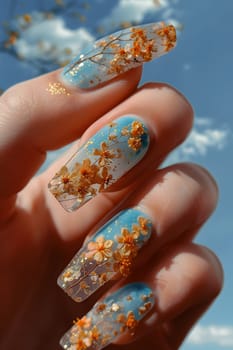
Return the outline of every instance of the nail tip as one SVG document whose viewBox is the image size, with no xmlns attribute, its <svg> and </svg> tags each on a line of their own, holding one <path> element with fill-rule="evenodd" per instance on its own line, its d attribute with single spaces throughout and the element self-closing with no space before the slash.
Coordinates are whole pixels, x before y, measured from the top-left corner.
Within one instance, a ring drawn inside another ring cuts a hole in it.
<svg viewBox="0 0 233 350">
<path fill-rule="evenodd" d="M 152 231 L 152 223 L 149 217 L 138 208 L 132 208 L 122 211 L 115 216 L 95 233 L 94 236 L 84 243 L 83 247 L 77 253 L 63 272 L 58 278 L 59 284 L 64 291 L 76 302 L 81 302 L 85 300 L 100 288 L 107 282 L 116 278 L 125 277 L 131 272 L 132 267 L 140 249 L 150 238 Z"/>
<path fill-rule="evenodd" d="M 73 156 L 55 175 L 49 183 L 49 190 L 54 196 L 66 211 L 71 212 L 79 208 L 100 193 L 105 191 L 139 162 L 144 156 L 149 148 L 150 140 L 149 130 L 142 120 L 136 116 L 130 115 L 125 115 L 108 124 L 101 129 L 78 150 Z"/>
<path fill-rule="evenodd" d="M 79 348 L 78 346 L 84 345 L 84 349 L 102 349 L 114 341 L 116 341 L 118 337 L 127 332 L 134 332 L 138 324 L 153 307 L 154 303 L 154 297 L 151 288 L 145 283 L 136 282 L 125 286 L 108 297 L 101 301 L 97 302 L 91 310 L 82 318 L 75 321 L 73 326 L 66 333 L 61 339 L 60 344 L 64 349 L 71 350 Z"/>
<path fill-rule="evenodd" d="M 73 86 L 77 86 L 84 89 L 92 88 L 121 74 L 144 63 L 148 62 L 168 52 L 176 46 L 176 31 L 174 25 L 167 25 L 161 22 L 141 25 L 124 29 L 98 40 L 87 48 L 66 66 L 61 73 L 61 78 L 64 83 Z"/>
</svg>

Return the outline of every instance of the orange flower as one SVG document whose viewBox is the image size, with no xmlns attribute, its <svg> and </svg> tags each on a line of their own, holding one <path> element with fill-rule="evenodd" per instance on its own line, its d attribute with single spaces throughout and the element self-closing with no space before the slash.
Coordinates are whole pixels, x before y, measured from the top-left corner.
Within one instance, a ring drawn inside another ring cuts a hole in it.
<svg viewBox="0 0 233 350">
<path fill-rule="evenodd" d="M 144 42 L 147 38 L 147 37 L 145 32 L 146 31 L 141 28 L 133 28 L 131 29 L 132 35 L 131 33 L 131 38 L 139 38 L 143 40 Z"/>
<path fill-rule="evenodd" d="M 119 55 L 124 57 L 127 53 L 125 49 L 124 48 L 120 48 L 118 52 Z"/>
<path fill-rule="evenodd" d="M 164 38 L 164 40 L 163 44 L 165 48 L 165 51 L 168 51 L 174 47 L 176 40 L 176 31 L 174 27 L 175 26 L 170 25 L 169 26 L 165 26 L 165 27 L 158 30 L 156 32 L 160 37 Z"/>
<path fill-rule="evenodd" d="M 81 281 L 80 286 L 80 287 L 84 292 L 87 296 L 90 292 L 88 291 L 90 291 L 90 287 L 85 281 Z"/>
<path fill-rule="evenodd" d="M 145 44 L 143 49 L 141 53 L 142 57 L 144 61 L 150 61 L 152 58 L 152 53 L 156 51 L 156 48 L 154 44 L 154 40 L 151 40 L 149 41 Z"/>
<path fill-rule="evenodd" d="M 120 313 L 117 317 L 117 322 L 122 323 L 124 324 L 126 321 L 126 316 L 125 315 L 121 313 L 121 315 Z"/>
<path fill-rule="evenodd" d="M 127 132 L 130 136 L 128 140 L 128 146 L 135 151 L 137 151 L 141 148 L 142 144 L 141 136 L 145 133 L 145 131 L 142 123 L 138 121 L 134 121 L 131 125 L 131 130 Z M 126 134 L 127 133 L 122 134 L 124 136 L 128 135 Z"/>
<path fill-rule="evenodd" d="M 130 311 L 127 316 L 126 325 L 129 330 L 133 330 L 137 327 L 138 323 L 138 322 L 135 317 L 134 313 L 131 311 Z"/>
<path fill-rule="evenodd" d="M 112 174 L 109 174 L 107 167 L 103 167 L 101 174 L 102 178 L 102 181 L 99 191 L 103 191 L 101 190 L 105 189 L 105 186 L 108 186 L 111 182 L 113 178 Z"/>
<path fill-rule="evenodd" d="M 115 73 L 120 74 L 124 72 L 125 68 L 124 64 L 121 64 L 119 58 L 120 56 L 117 57 L 117 54 L 116 57 L 111 61 L 110 62 L 110 67 L 108 71 L 108 74 L 113 74 Z"/>
<path fill-rule="evenodd" d="M 138 121 L 134 121 L 133 123 L 132 121 L 131 129 L 130 133 L 132 137 L 135 136 L 142 136 L 145 132 L 144 128 L 142 123 Z"/>
<path fill-rule="evenodd" d="M 119 243 L 123 245 L 119 248 L 119 252 L 122 256 L 122 258 L 131 258 L 131 259 L 137 255 L 138 248 L 137 247 L 137 239 L 139 235 L 140 234 L 136 231 L 133 231 L 131 232 L 125 228 L 122 228 L 121 232 L 121 236 L 117 237 L 118 244 Z M 124 264 L 128 264 L 128 263 L 125 259 Z"/>
<path fill-rule="evenodd" d="M 94 155 L 99 156 L 98 163 L 101 167 L 107 165 L 111 162 L 111 159 L 118 158 L 120 157 L 120 151 L 118 150 L 117 149 L 115 154 L 114 150 L 110 150 L 109 147 L 106 142 L 102 142 L 101 147 L 100 149 L 95 149 L 93 152 Z"/>
<path fill-rule="evenodd" d="M 116 141 L 117 140 L 117 136 L 114 134 L 110 134 L 108 137 L 109 141 Z"/>
<path fill-rule="evenodd" d="M 174 27 L 175 26 L 169 25 L 167 26 L 165 26 L 165 27 L 158 30 L 156 32 L 159 36 L 164 37 L 166 36 L 169 40 L 170 41 L 174 43 L 175 41 L 176 43 L 176 31 Z"/>
<path fill-rule="evenodd" d="M 100 335 L 100 333 L 97 327 L 95 325 L 90 332 L 90 337 L 93 341 L 97 341 L 99 339 Z"/>
<path fill-rule="evenodd" d="M 102 273 L 99 278 L 99 282 L 101 285 L 106 283 L 108 279 L 107 276 L 107 274 L 106 273 Z"/>
<path fill-rule="evenodd" d="M 89 347 L 86 345 L 86 343 L 83 339 L 79 338 L 77 341 L 76 345 L 76 349 L 79 350 L 85 350 Z"/>
<path fill-rule="evenodd" d="M 96 309 L 97 312 L 99 313 L 105 310 L 106 308 L 106 304 L 102 303 L 98 305 Z"/>
<path fill-rule="evenodd" d="M 132 232 L 134 235 L 135 239 L 137 239 L 140 235 L 141 233 L 144 236 L 148 235 L 149 229 L 147 225 L 148 221 L 148 220 L 142 217 L 139 217 L 138 221 L 139 223 L 139 225 L 136 224 L 132 225 Z"/>
<path fill-rule="evenodd" d="M 101 262 L 105 259 L 103 258 L 109 258 L 111 257 L 113 253 L 111 247 L 112 249 L 113 241 L 111 240 L 105 240 L 103 236 L 98 236 L 95 242 L 89 242 L 87 246 L 88 251 L 85 255 L 87 256 L 85 257 L 92 258 L 93 256 L 93 259 L 100 263 Z"/>
<path fill-rule="evenodd" d="M 174 44 L 170 42 L 166 42 L 164 45 L 165 49 L 166 52 L 170 51 L 174 46 Z"/>
<path fill-rule="evenodd" d="M 147 219 L 143 217 L 139 217 L 138 220 L 140 227 L 141 232 L 143 235 L 147 235 L 149 230 L 148 225 L 148 219 Z"/>
<path fill-rule="evenodd" d="M 132 256 L 127 256 L 123 255 L 118 251 L 117 250 L 114 254 L 115 263 L 114 263 L 113 267 L 115 272 L 120 272 L 121 275 L 125 277 L 127 277 L 130 273 L 132 266 L 132 260 L 133 260 Z"/>
<path fill-rule="evenodd" d="M 91 163 L 90 159 L 86 158 L 88 159 L 84 159 L 79 171 L 81 176 L 81 177 L 85 178 L 89 180 L 95 181 L 96 178 L 99 170 L 99 167 L 96 165 Z"/>
<path fill-rule="evenodd" d="M 102 178 L 98 173 L 100 168 L 96 165 L 91 163 L 90 159 L 84 159 L 82 164 L 76 163 L 71 171 L 65 166 L 63 166 L 56 176 L 60 181 L 55 185 L 53 189 L 52 189 L 56 196 L 62 195 L 64 193 L 68 193 L 68 194 L 77 196 L 81 201 L 87 194 L 95 195 L 96 190 L 90 185 L 97 184 L 102 184 Z M 63 185 L 63 187 L 59 186 Z"/>
<path fill-rule="evenodd" d="M 130 51 L 133 56 L 133 57 L 137 57 L 140 56 L 142 49 L 141 43 L 137 40 L 133 42 L 133 46 Z"/>
<path fill-rule="evenodd" d="M 124 127 L 121 131 L 121 135 L 124 136 L 128 136 L 130 133 L 128 127 Z"/>
<path fill-rule="evenodd" d="M 137 137 L 130 137 L 128 140 L 128 146 L 135 151 L 137 151 L 141 148 L 142 142 L 141 143 L 141 138 Z"/>
<path fill-rule="evenodd" d="M 60 170 L 56 175 L 56 176 L 61 177 L 61 182 L 65 184 L 69 182 L 70 178 L 70 173 L 67 167 L 65 166 L 63 166 Z"/>
<path fill-rule="evenodd" d="M 121 237 L 120 235 L 117 239 L 119 243 L 130 245 L 134 245 L 135 243 L 135 238 L 138 238 L 133 234 L 128 230 L 129 229 L 123 228 L 121 230 Z"/>
<path fill-rule="evenodd" d="M 77 319 L 77 321 L 75 323 L 77 327 L 84 328 L 86 329 L 90 327 L 92 322 L 91 318 L 86 317 L 88 316 L 84 316 L 80 319 Z"/>
<path fill-rule="evenodd" d="M 169 40 L 173 43 L 177 42 L 176 41 L 176 31 L 174 27 L 175 26 L 169 25 L 167 28 L 168 32 L 167 37 L 168 35 Z"/>
</svg>

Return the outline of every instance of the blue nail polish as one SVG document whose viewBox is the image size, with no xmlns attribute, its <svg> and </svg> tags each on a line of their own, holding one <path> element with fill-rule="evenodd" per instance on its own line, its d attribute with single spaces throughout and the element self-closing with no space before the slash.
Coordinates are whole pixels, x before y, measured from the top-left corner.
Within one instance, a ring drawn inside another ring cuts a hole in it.
<svg viewBox="0 0 233 350">
<path fill-rule="evenodd" d="M 149 239 L 152 231 L 152 223 L 149 217 L 139 209 L 135 207 L 120 212 L 97 231 L 95 235 L 89 239 L 75 256 L 59 277 L 58 282 L 59 286 L 65 290 L 71 298 L 77 302 L 81 302 L 86 299 L 104 284 L 108 281 L 112 279 L 128 276 L 131 270 L 139 250 Z"/>
<path fill-rule="evenodd" d="M 60 170 L 49 183 L 49 188 L 52 193 L 64 208 L 68 211 L 73 211 L 101 192 L 105 190 L 131 169 L 143 158 L 147 151 L 149 146 L 149 131 L 141 119 L 135 116 L 127 115 L 117 119 L 105 126 L 86 142 L 78 151 Z"/>
<path fill-rule="evenodd" d="M 92 310 L 85 316 L 81 319 L 76 321 L 74 325 L 63 337 L 60 343 L 65 350 L 82 349 L 87 349 L 98 350 L 102 349 L 114 341 L 123 334 L 127 332 L 134 334 L 138 326 L 141 319 L 153 308 L 155 300 L 152 291 L 149 286 L 143 283 L 133 283 L 127 285 L 109 296 L 102 301 L 95 304 Z"/>
<path fill-rule="evenodd" d="M 66 84 L 83 88 L 88 88 L 97 86 L 97 85 L 113 78 L 120 74 L 162 55 L 174 48 L 176 43 L 176 33 L 175 28 L 171 25 L 166 25 L 162 22 L 158 23 L 153 23 L 124 29 L 97 41 L 88 47 L 69 64 L 62 70 L 61 78 Z"/>
</svg>

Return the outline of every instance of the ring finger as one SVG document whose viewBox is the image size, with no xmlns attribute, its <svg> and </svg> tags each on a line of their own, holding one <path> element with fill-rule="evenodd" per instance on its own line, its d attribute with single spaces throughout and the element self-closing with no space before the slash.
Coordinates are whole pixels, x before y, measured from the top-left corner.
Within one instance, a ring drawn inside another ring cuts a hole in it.
<svg viewBox="0 0 233 350">
<path fill-rule="evenodd" d="M 59 277 L 59 284 L 74 300 L 80 302 L 86 299 L 109 280 L 128 276 L 131 270 L 141 270 L 150 258 L 166 245 L 177 240 L 187 240 L 189 233 L 199 228 L 209 216 L 215 207 L 217 200 L 217 187 L 211 176 L 203 169 L 198 166 L 190 164 L 179 164 L 159 171 L 155 170 L 146 188 L 140 190 L 125 202 L 120 212 L 92 234 L 87 237 L 82 247 Z"/>
<path fill-rule="evenodd" d="M 126 349 L 139 349 L 143 346 L 149 348 L 158 348 L 162 350 L 177 349 L 191 327 L 206 309 L 221 290 L 223 277 L 222 270 L 217 258 L 206 248 L 190 243 L 183 244 L 173 244 L 158 257 L 153 259 L 149 269 L 137 271 L 126 283 L 113 287 L 105 297 L 101 298 L 84 317 L 75 321 L 73 327 L 61 338 L 61 345 L 68 350 L 77 348 L 94 349 L 101 349 L 112 343 L 126 343 Z M 137 344 L 130 347 L 128 343 L 136 340 Z M 136 337 L 129 337 L 135 333 Z"/>
</svg>

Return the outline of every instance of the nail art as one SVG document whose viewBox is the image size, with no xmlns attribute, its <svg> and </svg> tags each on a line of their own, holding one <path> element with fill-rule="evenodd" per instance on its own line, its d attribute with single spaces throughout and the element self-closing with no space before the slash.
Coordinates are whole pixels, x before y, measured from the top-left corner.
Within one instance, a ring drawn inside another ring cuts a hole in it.
<svg viewBox="0 0 233 350">
<path fill-rule="evenodd" d="M 74 257 L 70 263 L 59 277 L 58 282 L 59 286 L 64 289 L 67 294 L 77 302 L 81 302 L 86 299 L 108 281 L 115 278 L 128 276 L 139 250 L 149 239 L 152 231 L 152 223 L 148 216 L 136 208 L 126 210 L 122 211 L 103 226 L 92 238 L 87 241 L 81 249 Z"/>
<path fill-rule="evenodd" d="M 81 88 L 88 88 L 97 86 L 97 85 L 113 78 L 120 74 L 162 55 L 168 52 L 175 47 L 176 41 L 176 31 L 173 25 L 166 25 L 162 22 L 128 28 L 115 33 L 97 41 L 90 47 L 87 48 L 64 68 L 61 74 L 61 79 L 67 84 L 73 86 L 77 86 Z"/>
<path fill-rule="evenodd" d="M 73 211 L 101 192 L 105 190 L 138 163 L 144 156 L 149 146 L 149 134 L 148 130 L 142 121 L 134 116 L 124 116 L 108 124 L 99 131 L 87 142 L 77 152 L 60 170 L 49 183 L 49 188 L 51 192 L 64 208 L 68 211 Z"/>
<path fill-rule="evenodd" d="M 108 297 L 104 300 L 95 304 L 93 308 L 82 318 L 75 321 L 73 326 L 61 339 L 60 343 L 63 348 L 67 350 L 84 350 L 88 349 L 95 350 L 99 350 L 104 348 L 125 333 L 128 332 L 133 335 L 139 324 L 139 322 L 152 308 L 155 302 L 152 291 L 145 283 L 133 283 L 127 285 Z"/>
</svg>

